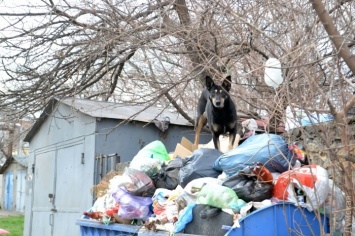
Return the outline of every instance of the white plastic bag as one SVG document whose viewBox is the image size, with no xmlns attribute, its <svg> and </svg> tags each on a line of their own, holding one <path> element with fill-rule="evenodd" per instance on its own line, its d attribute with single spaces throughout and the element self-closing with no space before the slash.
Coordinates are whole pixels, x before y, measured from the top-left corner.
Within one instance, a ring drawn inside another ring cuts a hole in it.
<svg viewBox="0 0 355 236">
<path fill-rule="evenodd" d="M 329 190 L 329 179 L 327 171 L 323 168 L 317 165 L 310 165 L 308 166 L 304 166 L 300 168 L 290 170 L 283 173 L 279 176 L 274 186 L 273 196 L 281 200 L 285 200 L 289 201 L 306 208 L 310 211 L 316 210 L 324 203 L 328 196 Z M 297 195 L 295 189 L 302 191 L 305 198 L 300 197 L 303 195 Z"/>
<path fill-rule="evenodd" d="M 106 209 L 110 208 L 115 207 L 116 203 L 115 199 L 113 198 L 112 194 L 106 194 L 101 197 L 98 198 L 95 202 L 91 209 L 91 211 L 96 212 L 105 212 Z"/>
<path fill-rule="evenodd" d="M 329 184 L 330 190 L 328 194 L 327 198 L 324 203 L 320 208 L 319 211 L 327 216 L 332 221 L 333 230 L 339 232 L 344 232 L 342 222 L 345 217 L 345 213 L 344 209 L 346 209 L 345 196 L 344 192 L 337 186 L 335 185 L 333 180 L 329 178 Z"/>
<path fill-rule="evenodd" d="M 158 171 L 161 169 L 161 165 L 166 161 L 170 160 L 170 158 L 164 145 L 161 141 L 156 140 L 150 143 L 141 149 L 133 158 L 131 162 L 129 167 L 135 169 L 142 171 L 150 177 L 151 177 L 159 172 Z"/>
</svg>

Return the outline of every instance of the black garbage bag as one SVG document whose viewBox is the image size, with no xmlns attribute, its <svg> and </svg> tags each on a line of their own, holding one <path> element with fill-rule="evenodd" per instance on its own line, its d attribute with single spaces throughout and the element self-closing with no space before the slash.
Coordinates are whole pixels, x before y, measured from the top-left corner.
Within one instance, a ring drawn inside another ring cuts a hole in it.
<svg viewBox="0 0 355 236">
<path fill-rule="evenodd" d="M 180 157 L 176 157 L 176 158 L 170 161 L 167 165 L 163 164 L 161 169 L 155 174 L 151 177 L 154 183 L 156 188 L 164 188 L 170 190 L 174 190 L 177 186 L 179 183 L 179 179 L 178 177 L 180 169 L 183 165 L 183 161 Z"/>
<path fill-rule="evenodd" d="M 188 224 L 186 226 L 183 232 L 186 234 L 200 235 L 221 236 L 225 235 L 228 232 L 221 227 L 224 225 L 229 226 L 233 226 L 233 216 L 229 214 L 222 211 L 218 208 L 211 207 L 206 205 L 197 204 L 193 210 L 193 220 Z"/>
<path fill-rule="evenodd" d="M 179 174 L 179 181 L 181 186 L 184 187 L 191 181 L 198 178 L 206 177 L 210 177 L 217 178 L 222 172 L 218 171 L 213 168 L 214 163 L 219 156 L 223 154 L 223 153 L 215 149 L 201 148 L 195 150 L 192 154 L 184 159 L 184 166 L 180 169 Z"/>
<path fill-rule="evenodd" d="M 230 188 L 234 190 L 238 197 L 239 198 L 247 202 L 254 201 L 259 202 L 272 197 L 272 193 L 273 185 L 272 183 L 259 181 L 256 176 L 251 173 L 247 173 L 243 171 L 241 171 L 236 174 L 231 176 L 222 183 L 222 185 Z"/>
</svg>

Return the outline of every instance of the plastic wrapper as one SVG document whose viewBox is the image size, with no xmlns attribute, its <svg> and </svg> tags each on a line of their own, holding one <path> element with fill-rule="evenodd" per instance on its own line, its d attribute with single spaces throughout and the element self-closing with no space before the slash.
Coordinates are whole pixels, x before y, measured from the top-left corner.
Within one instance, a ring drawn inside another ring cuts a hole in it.
<svg viewBox="0 0 355 236">
<path fill-rule="evenodd" d="M 106 209 L 110 208 L 115 207 L 116 203 L 116 202 L 112 195 L 110 194 L 105 194 L 104 196 L 100 197 L 95 201 L 93 206 L 92 206 L 90 210 L 94 212 L 105 212 Z"/>
<path fill-rule="evenodd" d="M 237 147 L 222 155 L 216 160 L 213 166 L 216 170 L 220 171 L 224 171 L 228 176 L 232 176 L 246 167 L 251 165 L 256 162 L 260 162 L 271 172 L 279 172 L 281 173 L 290 169 L 290 165 L 292 167 L 296 159 L 292 157 L 294 156 L 293 151 L 289 150 L 288 145 L 284 139 L 281 136 L 273 134 L 258 134 L 260 135 L 255 135 L 248 138 L 241 144 Z"/>
<path fill-rule="evenodd" d="M 157 188 L 152 198 L 153 203 L 154 202 L 159 201 L 165 201 L 169 198 L 172 193 L 172 190 L 170 190 L 162 188 Z"/>
<path fill-rule="evenodd" d="M 164 145 L 161 141 L 156 140 L 150 143 L 141 149 L 133 158 L 130 164 L 130 168 L 133 168 L 142 171 L 151 177 L 155 174 L 157 174 L 160 169 L 163 162 L 166 161 L 170 160 L 170 158 Z"/>
<path fill-rule="evenodd" d="M 156 189 L 150 177 L 143 172 L 135 169 L 126 167 L 123 176 L 127 176 L 127 179 L 129 179 L 129 183 L 124 183 L 123 185 L 127 191 L 133 195 L 138 196 L 144 196 L 151 197 L 153 196 Z"/>
<path fill-rule="evenodd" d="M 179 206 L 176 199 L 182 191 L 182 189 L 180 190 L 174 190 L 174 191 L 161 188 L 158 188 L 155 192 L 154 196 L 152 197 L 153 203 L 153 211 L 156 216 L 157 219 L 164 223 L 169 223 L 167 222 L 173 223 L 177 221 L 178 219 L 178 214 Z"/>
<path fill-rule="evenodd" d="M 305 166 L 285 172 L 280 175 L 276 181 L 273 191 L 273 196 L 278 199 L 283 200 L 289 201 L 306 208 L 310 211 L 318 209 L 325 201 L 327 199 L 329 191 L 329 179 L 327 171 L 323 168 L 317 165 L 308 165 L 310 166 Z"/>
<path fill-rule="evenodd" d="M 246 204 L 242 199 L 238 199 L 238 197 L 235 192 L 231 189 L 227 187 L 215 184 L 206 184 L 199 193 L 197 197 L 197 202 L 195 203 L 202 204 L 203 204 L 219 208 L 228 208 L 233 210 L 238 213 L 242 206 Z"/>
<path fill-rule="evenodd" d="M 252 174 L 256 176 L 258 181 L 268 184 L 273 184 L 273 176 L 271 172 L 262 164 L 258 162 L 254 163 L 249 167 Z"/>
<path fill-rule="evenodd" d="M 155 201 L 153 204 L 153 211 L 156 216 L 156 218 L 162 222 L 162 223 L 166 223 L 170 222 L 171 223 L 175 223 L 178 219 L 178 206 L 176 202 L 176 201 L 171 200 L 167 200 L 165 201 Z"/>
<path fill-rule="evenodd" d="M 190 156 L 185 158 L 184 161 L 185 161 L 184 166 L 180 169 L 179 174 L 179 181 L 181 186 L 184 187 L 191 181 L 198 178 L 207 177 L 211 177 L 216 178 L 222 173 L 212 168 L 215 161 L 222 153 L 215 149 L 201 148 L 195 150 Z"/>
<path fill-rule="evenodd" d="M 150 216 L 151 212 L 150 211 L 150 207 L 152 204 L 152 199 L 149 197 L 143 197 L 131 195 L 128 191 L 122 188 L 118 188 L 116 192 L 112 195 L 116 201 L 120 206 L 118 213 L 118 216 L 122 218 L 123 219 L 145 219 Z"/>
<path fill-rule="evenodd" d="M 123 186 L 127 184 L 130 184 L 130 180 L 131 181 L 128 176 L 124 175 L 116 175 L 111 179 L 109 180 L 108 193 L 112 194 L 112 193 L 116 192 L 118 187 Z"/>
<path fill-rule="evenodd" d="M 255 135 L 255 131 L 258 129 L 258 125 L 256 121 L 256 120 L 251 118 L 246 120 L 241 123 L 242 127 L 242 132 L 244 133 L 243 138 L 245 138 Z M 245 132 L 245 128 L 249 129 L 248 130 L 248 132 Z"/>
</svg>

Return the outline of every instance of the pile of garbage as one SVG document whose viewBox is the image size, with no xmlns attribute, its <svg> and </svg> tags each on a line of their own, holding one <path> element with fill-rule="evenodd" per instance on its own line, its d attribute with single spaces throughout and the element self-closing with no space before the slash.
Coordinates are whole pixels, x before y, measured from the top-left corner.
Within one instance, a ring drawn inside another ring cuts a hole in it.
<svg viewBox="0 0 355 236">
<path fill-rule="evenodd" d="M 239 146 L 225 153 L 219 151 L 215 149 L 203 148 L 196 149 L 191 155 L 185 158 L 177 157 L 172 159 L 162 142 L 156 141 L 150 143 L 140 150 L 121 174 L 112 174 L 100 184 L 107 187 L 96 200 L 89 212 L 83 212 L 85 216 L 107 224 L 118 222 L 125 224 L 140 223 L 150 230 L 163 230 L 173 233 L 181 232 L 195 234 L 219 235 L 227 230 L 221 227 L 226 225 L 228 230 L 240 227 L 239 223 L 242 218 L 253 211 L 283 201 L 291 202 L 310 211 L 319 211 L 328 216 L 331 210 L 344 209 L 345 205 L 343 194 L 339 188 L 333 185 L 326 170 L 320 166 L 306 163 L 306 153 L 297 145 L 289 145 L 281 136 L 273 134 L 257 134 L 249 137 Z M 213 219 L 213 224 L 202 228 L 197 218 L 204 219 Z"/>
</svg>

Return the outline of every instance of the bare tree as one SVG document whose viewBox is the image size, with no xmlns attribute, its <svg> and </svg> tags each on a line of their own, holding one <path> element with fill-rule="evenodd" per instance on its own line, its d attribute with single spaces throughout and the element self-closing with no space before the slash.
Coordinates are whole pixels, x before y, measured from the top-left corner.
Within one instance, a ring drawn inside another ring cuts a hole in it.
<svg viewBox="0 0 355 236">
<path fill-rule="evenodd" d="M 353 166 L 342 164 L 343 159 L 354 163 L 353 145 L 354 136 L 349 125 L 348 113 L 354 106 L 354 60 L 355 46 L 354 1 L 347 0 L 339 1 L 332 0 L 325 3 L 319 0 L 243 1 L 222 0 L 200 1 L 176 0 L 138 1 L 112 0 L 58 1 L 46 0 L 30 1 L 25 5 L 19 6 L 9 0 L 3 2 L 0 13 L 2 23 L 0 29 L 1 63 L 0 110 L 10 111 L 19 117 L 41 111 L 49 98 L 53 96 L 72 96 L 110 101 L 161 106 L 175 109 L 193 124 L 194 117 L 188 112 L 195 109 L 197 98 L 203 85 L 200 80 L 207 74 L 213 76 L 218 83 L 229 73 L 233 77 L 232 94 L 239 110 L 270 117 L 270 130 L 285 123 L 285 111 L 288 106 L 296 116 L 301 109 L 307 117 L 318 117 L 322 114 L 332 114 L 335 118 L 334 126 L 341 129 L 341 144 L 347 151 L 340 160 L 337 155 L 340 148 L 334 148 L 334 133 L 324 131 L 331 129 L 321 125 L 322 144 L 335 168 L 347 173 L 348 186 L 344 189 L 354 202 L 351 174 Z M 279 59 L 282 64 L 283 84 L 275 91 L 264 83 L 264 62 L 271 57 Z M 307 137 L 307 132 L 303 129 L 302 134 Z"/>
<path fill-rule="evenodd" d="M 316 12 L 337 52 L 340 59 L 343 60 L 346 65 L 350 70 L 353 76 L 355 73 L 355 54 L 352 53 L 348 45 L 347 34 L 341 35 L 335 25 L 330 15 L 326 9 L 324 4 L 319 0 L 310 0 L 314 9 Z M 355 106 L 355 94 L 354 92 L 351 98 L 343 101 L 345 104 L 341 107 L 340 111 L 337 112 L 335 107 L 328 97 L 327 101 L 330 111 L 334 116 L 337 126 L 339 127 L 342 144 L 342 152 L 347 160 L 354 162 L 355 158 L 354 153 L 350 151 L 354 148 L 350 146 L 353 134 L 350 133 L 347 116 L 349 110 Z M 343 169 L 346 170 L 345 180 L 346 200 L 346 208 L 347 206 L 345 225 L 345 235 L 351 235 L 353 212 L 353 208 L 355 200 L 353 181 L 353 166 L 351 162 L 345 163 L 342 162 Z M 345 79 L 346 82 L 350 82 Z"/>
</svg>

